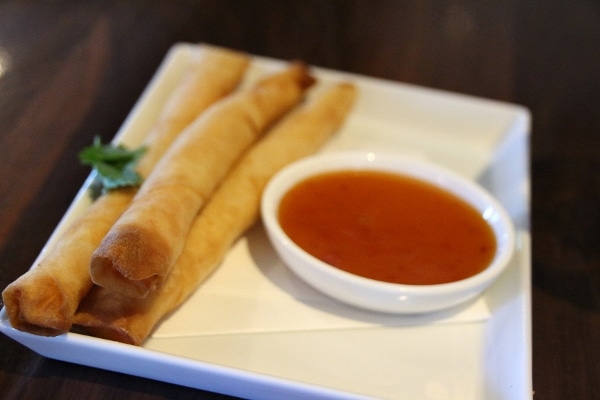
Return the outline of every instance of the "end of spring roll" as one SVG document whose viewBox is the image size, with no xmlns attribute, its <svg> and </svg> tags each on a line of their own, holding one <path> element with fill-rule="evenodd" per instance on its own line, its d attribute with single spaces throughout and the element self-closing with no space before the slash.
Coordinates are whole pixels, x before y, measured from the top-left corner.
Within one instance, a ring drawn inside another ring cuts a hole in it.
<svg viewBox="0 0 600 400">
<path fill-rule="evenodd" d="M 85 333 L 108 339 L 136 345 L 141 345 L 161 321 L 183 303 L 190 295 L 217 267 L 231 246 L 258 218 L 261 194 L 269 179 L 279 170 L 292 161 L 311 154 L 318 150 L 344 122 L 356 98 L 357 89 L 353 84 L 343 82 L 332 86 L 291 113 L 269 131 L 268 135 L 248 150 L 227 176 L 195 220 L 187 238 L 185 246 L 173 269 L 162 287 L 142 299 L 127 298 L 101 287 L 94 287 L 82 303 L 75 317 L 77 328 Z M 200 309 L 198 315 L 202 318 Z"/>
<path fill-rule="evenodd" d="M 89 272 L 89 263 L 92 253 L 135 195 L 136 188 L 124 188 L 108 192 L 94 202 L 57 240 L 55 245 L 47 251 L 32 268 L 8 286 L 1 294 L 12 326 L 20 330 L 36 334 L 54 336 L 67 332 L 72 325 L 72 319 L 79 303 L 93 285 Z M 190 66 L 169 96 L 165 105 L 158 115 L 158 119 L 145 140 L 147 149 L 136 168 L 141 176 L 146 177 L 159 159 L 181 131 L 211 104 L 233 91 L 242 79 L 251 58 L 247 54 L 214 46 L 200 45 L 191 57 Z"/>
<path fill-rule="evenodd" d="M 229 96 L 214 105 L 189 126 L 185 130 L 159 162 L 142 186 L 131 204 L 111 229 L 92 256 L 90 267 L 90 273 L 94 283 L 120 294 L 134 298 L 144 297 L 161 286 L 171 270 L 183 247 L 193 220 L 222 179 L 242 153 L 265 133 L 267 129 L 301 100 L 306 90 L 314 81 L 306 66 L 300 63 L 293 63 L 287 67 L 266 77 L 250 88 Z"/>
</svg>

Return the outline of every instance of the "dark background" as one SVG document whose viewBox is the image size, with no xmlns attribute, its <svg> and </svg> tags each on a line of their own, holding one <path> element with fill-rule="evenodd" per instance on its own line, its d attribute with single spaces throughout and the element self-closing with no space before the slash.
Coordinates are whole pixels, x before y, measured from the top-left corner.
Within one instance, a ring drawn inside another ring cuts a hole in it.
<svg viewBox="0 0 600 400">
<path fill-rule="evenodd" d="M 76 153 L 99 133 L 106 142 L 113 137 L 172 43 L 202 41 L 281 59 L 300 58 L 314 65 L 522 104 L 531 109 L 533 120 L 531 147 L 533 263 L 532 267 L 533 383 L 536 399 L 593 399 L 600 391 L 600 247 L 600 1 L 523 0 L 303 1 L 12 1 L 0 1 L 0 289 L 28 269 L 89 172 L 78 164 Z M 154 399 L 218 398 L 195 390 L 46 359 L 3 336 L 0 341 L 0 397 L 9 399 L 84 398 Z"/>
</svg>

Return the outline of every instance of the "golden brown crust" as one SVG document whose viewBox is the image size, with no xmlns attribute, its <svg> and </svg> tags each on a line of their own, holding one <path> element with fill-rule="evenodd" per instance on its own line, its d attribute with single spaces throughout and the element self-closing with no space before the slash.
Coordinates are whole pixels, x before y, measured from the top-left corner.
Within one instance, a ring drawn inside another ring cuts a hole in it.
<svg viewBox="0 0 600 400">
<path fill-rule="evenodd" d="M 144 143 L 148 145 L 146 152 L 136 167 L 137 172 L 144 177 L 148 176 L 156 164 L 180 133 L 202 112 L 208 108 L 219 99 L 224 98 L 236 88 L 241 80 L 250 62 L 250 55 L 220 47 L 203 44 L 200 52 L 191 56 L 191 64 L 163 107 L 154 128 L 145 139 Z"/>
<path fill-rule="evenodd" d="M 356 95 L 356 87 L 347 83 L 342 83 L 331 88 L 287 117 L 271 130 L 268 135 L 249 150 L 235 166 L 194 222 L 184 248 L 173 269 L 162 287 L 144 299 L 128 299 L 96 286 L 84 300 L 75 318 L 77 326 L 89 334 L 137 345 L 141 344 L 161 320 L 185 301 L 195 289 L 216 267 L 235 240 L 257 219 L 261 194 L 270 177 L 288 163 L 316 151 L 340 126 L 351 108 Z"/>
<path fill-rule="evenodd" d="M 2 295 L 11 324 L 15 328 L 28 332 L 53 336 L 68 331 L 71 325 L 71 319 L 80 301 L 90 289 L 92 285 L 86 265 L 96 245 L 118 217 L 120 210 L 124 209 L 133 196 L 134 190 L 117 190 L 109 196 L 103 196 L 93 203 L 87 211 L 69 227 L 53 248 L 30 270 L 5 288 Z"/>
<path fill-rule="evenodd" d="M 96 200 L 76 222 L 68 228 L 36 266 L 8 286 L 1 294 L 12 326 L 23 331 L 47 335 L 57 335 L 68 331 L 71 326 L 71 320 L 79 303 L 93 285 L 89 275 L 89 261 L 92 253 L 134 196 L 135 189 L 120 189 L 109 193 Z M 240 81 L 249 62 L 248 55 L 214 47 L 202 46 L 197 60 L 170 97 L 155 126 L 145 141 L 148 149 L 138 164 L 138 172 L 145 177 L 180 131 L 210 104 L 235 89 Z"/>
<path fill-rule="evenodd" d="M 56 283 L 51 277 L 41 272 L 36 278 L 36 286 L 28 284 L 32 276 L 24 275 L 7 287 L 7 294 L 4 300 L 7 312 L 12 325 L 18 329 L 32 333 L 45 336 L 53 336 L 56 329 L 67 330 L 70 328 L 70 317 L 65 316 L 64 302 L 64 294 L 60 291 L 53 290 Z M 42 300 L 31 305 L 27 313 L 19 312 L 19 303 L 20 299 L 29 297 Z M 57 310 L 56 314 L 48 316 L 45 311 L 49 309 Z"/>
<path fill-rule="evenodd" d="M 282 71 L 270 75 L 248 90 L 232 95 L 215 104 L 185 130 L 173 144 L 144 183 L 130 206 L 114 225 L 93 255 L 90 266 L 90 273 L 95 283 L 126 296 L 143 297 L 160 285 L 169 274 L 186 241 L 187 235 L 195 217 L 213 191 L 243 151 L 261 136 L 267 128 L 302 99 L 305 89 L 314 81 L 304 64 L 293 64 Z"/>
</svg>

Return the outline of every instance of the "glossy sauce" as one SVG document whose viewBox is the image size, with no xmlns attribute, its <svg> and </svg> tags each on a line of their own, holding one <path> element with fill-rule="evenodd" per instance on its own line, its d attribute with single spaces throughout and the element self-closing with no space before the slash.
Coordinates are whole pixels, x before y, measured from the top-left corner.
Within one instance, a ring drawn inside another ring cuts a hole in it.
<svg viewBox="0 0 600 400">
<path fill-rule="evenodd" d="M 446 283 L 466 278 L 484 269 L 493 258 L 496 250 L 496 241 L 491 227 L 474 208 L 454 195 L 425 182 L 397 174 L 368 171 L 340 171 L 320 175 L 301 182 L 290 190 L 282 199 L 279 210 L 279 220 L 283 229 L 289 237 L 307 252 L 331 265 L 354 274 L 381 281 L 418 285 Z"/>
</svg>

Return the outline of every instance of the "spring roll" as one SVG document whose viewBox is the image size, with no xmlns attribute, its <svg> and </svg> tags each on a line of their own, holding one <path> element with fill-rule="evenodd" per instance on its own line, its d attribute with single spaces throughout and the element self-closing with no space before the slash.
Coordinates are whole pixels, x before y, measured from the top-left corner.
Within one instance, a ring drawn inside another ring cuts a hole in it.
<svg viewBox="0 0 600 400">
<path fill-rule="evenodd" d="M 315 98 L 290 114 L 271 130 L 268 135 L 249 150 L 238 162 L 195 220 L 183 250 L 172 271 L 161 288 L 142 299 L 131 299 L 100 287 L 94 287 L 83 301 L 75 317 L 75 328 L 88 334 L 135 345 L 141 345 L 157 324 L 167 315 L 183 303 L 203 280 L 216 268 L 233 243 L 257 220 L 262 192 L 268 181 L 275 173 L 290 162 L 315 152 L 343 123 L 355 99 L 357 89 L 350 83 L 340 83 L 331 87 Z"/>
<path fill-rule="evenodd" d="M 283 70 L 268 76 L 246 91 L 242 91 L 223 100 L 213 106 L 181 134 L 143 184 L 130 205 L 108 233 L 97 250 L 93 253 L 90 266 L 91 279 L 98 285 L 130 297 L 145 297 L 160 286 L 171 270 L 183 247 L 195 216 L 232 165 L 249 146 L 265 133 L 266 129 L 301 100 L 305 91 L 314 81 L 303 63 L 293 63 Z"/>
<path fill-rule="evenodd" d="M 250 63 L 250 56 L 244 53 L 224 48 L 202 44 L 199 52 L 192 54 L 191 64 L 160 112 L 159 118 L 145 139 L 146 151 L 136 166 L 136 171 L 145 179 L 179 134 L 203 112 L 219 100 L 226 97 L 238 87 Z"/>
<path fill-rule="evenodd" d="M 126 208 L 137 191 L 133 188 L 125 188 L 108 192 L 99 198 L 57 239 L 56 244 L 41 257 L 35 266 L 12 283 L 1 293 L 12 327 L 31 333 L 52 336 L 67 332 L 71 327 L 73 315 L 79 303 L 92 286 L 89 270 L 91 256 L 113 224 Z M 179 133 L 210 105 L 233 91 L 242 79 L 250 60 L 248 55 L 216 47 L 202 45 L 191 61 L 190 67 L 169 97 L 165 106 L 160 113 L 144 144 L 147 149 L 137 165 L 137 172 L 145 178 Z"/>
</svg>

